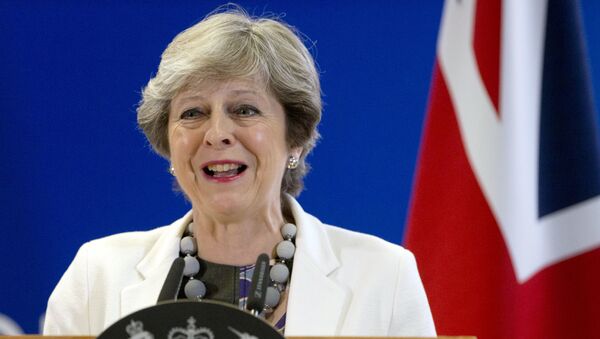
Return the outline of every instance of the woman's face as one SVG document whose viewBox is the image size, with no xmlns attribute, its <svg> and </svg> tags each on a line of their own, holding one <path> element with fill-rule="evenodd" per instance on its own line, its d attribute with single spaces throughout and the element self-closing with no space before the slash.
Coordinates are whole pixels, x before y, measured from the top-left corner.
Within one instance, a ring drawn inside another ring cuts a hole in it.
<svg viewBox="0 0 600 339">
<path fill-rule="evenodd" d="M 290 155 L 300 156 L 300 150 L 289 150 L 286 143 L 286 120 L 283 108 L 273 95 L 267 92 L 263 83 L 250 80 L 239 79 L 227 81 L 211 82 L 206 81 L 199 86 L 180 92 L 171 102 L 168 126 L 168 134 L 172 164 L 179 184 L 195 206 L 210 215 L 217 216 L 235 217 L 258 213 L 262 210 L 280 206 L 280 193 L 282 178 Z"/>
</svg>

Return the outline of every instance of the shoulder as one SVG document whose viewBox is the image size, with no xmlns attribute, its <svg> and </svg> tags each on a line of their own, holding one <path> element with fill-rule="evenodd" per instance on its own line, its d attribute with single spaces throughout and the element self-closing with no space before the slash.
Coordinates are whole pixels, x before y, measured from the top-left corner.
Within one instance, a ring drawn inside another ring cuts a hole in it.
<svg viewBox="0 0 600 339">
<path fill-rule="evenodd" d="M 97 334 L 104 328 L 107 322 L 112 322 L 120 313 L 121 307 L 120 296 L 124 287 L 140 282 L 140 270 L 151 268 L 174 251 L 178 250 L 178 237 L 185 224 L 186 216 L 167 226 L 163 226 L 147 231 L 121 233 L 90 241 L 81 246 L 75 257 L 50 296 L 48 303 L 44 334 Z"/>
<path fill-rule="evenodd" d="M 298 235 L 302 238 L 297 239 L 299 253 L 311 258 L 311 263 L 321 268 L 322 272 L 326 272 L 328 278 L 351 297 L 351 302 L 347 309 L 342 334 L 354 335 L 358 334 L 384 336 L 435 336 L 435 330 L 428 303 L 419 274 L 414 255 L 408 250 L 397 244 L 391 243 L 375 236 L 353 231 L 336 226 L 326 224 L 296 207 L 296 216 L 300 222 Z"/>
<path fill-rule="evenodd" d="M 335 226 L 323 224 L 323 227 L 328 235 L 330 247 L 337 258 L 339 265 L 336 275 L 344 280 L 355 279 L 357 284 L 362 284 L 369 282 L 369 286 L 376 286 L 390 290 L 390 287 L 395 286 L 395 289 L 420 290 L 420 279 L 414 255 L 408 250 L 399 245 L 391 243 L 375 236 L 348 230 Z"/>
<path fill-rule="evenodd" d="M 120 233 L 89 241 L 82 246 L 78 254 L 86 255 L 91 260 L 96 259 L 105 260 L 111 257 L 122 258 L 125 256 L 130 259 L 142 257 L 151 250 L 159 239 L 175 227 L 173 224 L 146 231 L 140 231 Z"/>
<path fill-rule="evenodd" d="M 338 262 L 343 270 L 347 264 L 356 268 L 363 265 L 365 270 L 382 270 L 382 265 L 394 265 L 394 267 L 402 267 L 404 263 L 414 266 L 414 255 L 399 245 L 391 243 L 375 236 L 346 229 L 341 227 L 323 223 L 316 217 L 304 211 L 298 202 L 290 197 L 289 201 L 297 224 L 299 228 L 297 242 L 298 248 L 302 247 L 315 262 L 326 260 L 324 266 L 329 267 L 337 266 L 334 262 Z M 393 274 L 394 270 L 383 272 L 387 274 Z"/>
<path fill-rule="evenodd" d="M 110 257 L 122 258 L 128 261 L 135 261 L 141 259 L 149 253 L 158 251 L 163 252 L 172 246 L 174 241 L 180 237 L 191 218 L 191 210 L 182 217 L 168 225 L 158 227 L 145 231 L 140 231 L 126 232 L 112 235 L 90 241 L 83 245 L 80 251 L 89 252 L 90 260 L 97 259 L 103 261 Z"/>
<path fill-rule="evenodd" d="M 328 235 L 330 242 L 334 249 L 353 249 L 357 251 L 362 251 L 376 255 L 389 255 L 397 257 L 408 256 L 413 256 L 410 252 L 399 245 L 397 245 L 375 236 L 359 232 L 353 231 L 337 226 L 325 224 L 321 224 Z"/>
<path fill-rule="evenodd" d="M 427 299 L 419 274 L 414 255 L 408 250 L 399 245 L 391 243 L 377 237 L 347 230 L 332 225 L 323 225 L 329 237 L 331 245 L 340 263 L 338 270 L 334 274 L 339 281 L 352 289 L 355 301 L 371 310 L 380 309 L 382 319 L 388 319 L 386 335 L 398 336 L 417 335 L 435 336 L 435 329 Z M 350 323 L 360 323 L 362 315 Z"/>
<path fill-rule="evenodd" d="M 395 275 L 401 273 L 408 273 L 414 269 L 416 272 L 416 264 L 413 254 L 408 250 L 397 244 L 392 243 L 375 236 L 345 229 L 340 227 L 326 224 L 321 224 L 328 237 L 331 248 L 340 262 L 342 268 L 349 266 L 367 272 L 375 273 L 380 276 L 383 275 Z"/>
<path fill-rule="evenodd" d="M 128 279 L 135 279 L 137 267 L 149 254 L 168 250 L 161 247 L 171 238 L 178 233 L 179 226 L 176 222 L 170 225 L 159 227 L 152 230 L 120 233 L 89 241 L 83 244 L 79 249 L 72 262 L 59 283 L 57 288 L 66 283 L 81 282 L 85 281 L 88 292 L 97 288 L 103 289 L 114 284 L 118 281 L 124 282 Z"/>
<path fill-rule="evenodd" d="M 298 227 L 299 245 L 307 248 L 315 259 L 319 259 L 325 256 L 334 256 L 340 259 L 349 254 L 360 254 L 370 258 L 378 256 L 384 258 L 404 258 L 412 257 L 411 253 L 397 244 L 394 244 L 372 235 L 349 230 L 345 228 L 324 223 L 314 216 L 304 211 L 301 206 L 295 199 L 288 197 L 288 201 Z"/>
</svg>

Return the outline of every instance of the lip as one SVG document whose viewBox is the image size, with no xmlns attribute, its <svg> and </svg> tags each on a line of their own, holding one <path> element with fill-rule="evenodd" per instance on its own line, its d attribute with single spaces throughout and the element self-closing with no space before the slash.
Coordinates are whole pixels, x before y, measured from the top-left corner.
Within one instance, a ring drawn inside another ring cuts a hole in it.
<svg viewBox="0 0 600 339">
<path fill-rule="evenodd" d="M 225 159 L 223 160 L 218 160 L 206 162 L 200 165 L 200 170 L 205 178 L 210 181 L 220 183 L 225 183 L 234 181 L 238 179 L 243 176 L 246 171 L 244 171 L 234 176 L 228 177 L 213 177 L 205 173 L 203 169 L 208 166 L 212 165 L 227 164 L 234 164 L 248 166 L 244 163 L 239 161 L 233 160 Z"/>
<path fill-rule="evenodd" d="M 218 160 L 206 162 L 200 165 L 200 167 L 201 169 L 208 166 L 213 165 L 225 164 L 230 163 L 241 165 L 247 165 L 244 163 L 239 161 L 233 160 L 225 159 L 223 160 Z"/>
</svg>

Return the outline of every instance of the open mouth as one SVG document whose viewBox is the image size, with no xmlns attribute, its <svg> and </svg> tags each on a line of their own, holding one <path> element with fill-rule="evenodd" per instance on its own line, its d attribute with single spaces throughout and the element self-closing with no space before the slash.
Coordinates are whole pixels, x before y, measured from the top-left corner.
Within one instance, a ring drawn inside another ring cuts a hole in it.
<svg viewBox="0 0 600 339">
<path fill-rule="evenodd" d="M 218 178 L 224 178 L 237 176 L 246 170 L 247 166 L 242 164 L 230 163 L 226 163 L 224 164 L 214 164 L 203 167 L 202 169 L 204 173 L 211 177 Z"/>
</svg>

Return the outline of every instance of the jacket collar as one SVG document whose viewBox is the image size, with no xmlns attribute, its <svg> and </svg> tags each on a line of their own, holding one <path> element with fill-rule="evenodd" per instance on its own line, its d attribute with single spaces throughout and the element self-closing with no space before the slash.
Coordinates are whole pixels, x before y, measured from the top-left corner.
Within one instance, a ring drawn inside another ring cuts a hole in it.
<svg viewBox="0 0 600 339">
<path fill-rule="evenodd" d="M 137 265 L 136 268 L 141 278 L 140 282 L 128 286 L 121 291 L 121 310 L 120 318 L 133 312 L 150 306 L 155 305 L 169 270 L 175 258 L 179 257 L 179 244 L 182 234 L 192 218 L 191 210 L 180 219 L 165 227 L 165 230 L 161 233 L 153 246 Z"/>
<path fill-rule="evenodd" d="M 304 212 L 298 202 L 289 196 L 288 198 L 298 230 L 296 238 L 297 250 L 295 254 L 287 308 L 285 332 L 285 336 L 309 336 L 313 335 L 324 336 L 333 336 L 339 334 L 345 311 L 348 305 L 350 295 L 347 290 L 330 277 L 340 264 L 332 248 L 329 237 L 320 221 L 316 218 Z"/>
<path fill-rule="evenodd" d="M 287 196 L 298 230 L 296 241 L 297 250 L 294 257 L 294 265 L 290 284 L 286 317 L 285 336 L 309 335 L 332 336 L 338 334 L 341 328 L 344 313 L 348 305 L 350 295 L 346 289 L 329 277 L 340 265 L 322 223 L 316 218 L 306 213 L 294 198 Z M 184 231 L 192 218 L 191 210 L 185 216 L 166 227 L 146 256 L 135 266 L 141 277 L 141 281 L 123 289 L 121 293 L 121 317 L 136 311 L 156 304 L 157 299 L 173 261 L 179 254 L 179 242 Z"/>
</svg>

